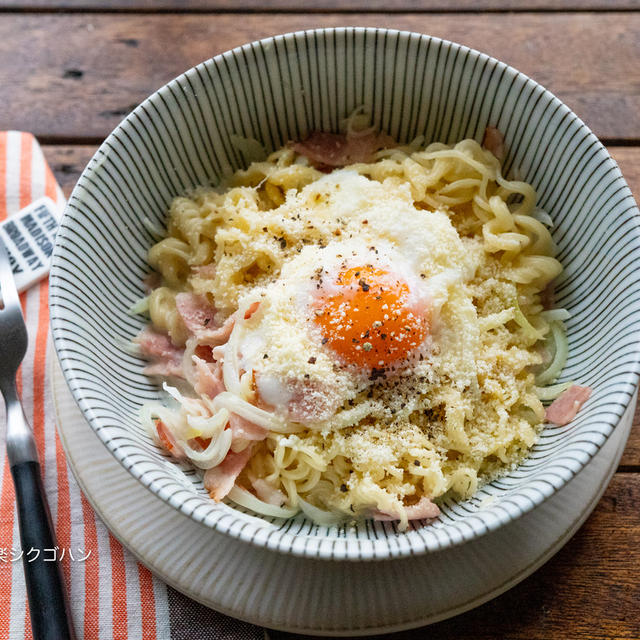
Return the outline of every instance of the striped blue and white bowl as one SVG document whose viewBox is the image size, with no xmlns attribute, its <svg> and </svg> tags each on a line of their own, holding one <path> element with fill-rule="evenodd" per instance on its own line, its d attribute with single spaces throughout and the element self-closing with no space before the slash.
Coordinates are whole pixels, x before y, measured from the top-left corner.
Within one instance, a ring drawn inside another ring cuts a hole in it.
<svg viewBox="0 0 640 640">
<path fill-rule="evenodd" d="M 445 549 L 489 532 L 535 508 L 586 466 L 615 428 L 635 391 L 639 374 L 640 290 L 640 216 L 633 198 L 614 161 L 586 125 L 557 98 L 523 74 L 494 59 L 459 45 L 418 34 L 375 29 L 322 29 L 281 36 L 246 45 L 202 63 L 161 88 L 124 119 L 95 154 L 74 189 L 61 224 L 52 261 L 50 302 L 55 344 L 67 382 L 92 429 L 126 469 L 157 496 L 196 521 L 245 542 L 300 556 L 336 559 L 390 558 Z M 153 238 L 142 221 L 146 217 L 162 226 L 171 199 L 197 184 L 217 184 L 222 176 L 244 166 L 244 158 L 230 140 L 233 135 L 257 139 L 270 151 L 316 130 L 337 131 L 339 121 L 363 104 L 370 109 L 374 124 L 402 142 L 423 134 L 427 141 L 455 142 L 468 137 L 481 141 L 486 125 L 496 126 L 505 134 L 508 153 L 502 170 L 534 184 L 541 205 L 555 220 L 553 234 L 564 270 L 557 285 L 557 303 L 571 312 L 568 328 L 569 359 L 562 378 L 591 386 L 595 392 L 576 420 L 566 427 L 547 426 L 528 460 L 509 474 L 485 487 L 467 502 L 446 502 L 436 523 L 399 534 L 393 524 L 364 522 L 353 528 L 319 527 L 298 516 L 288 522 L 259 517 L 233 506 L 211 502 L 197 473 L 172 463 L 151 440 L 137 419 L 141 403 L 159 398 L 161 390 L 142 374 L 143 361 L 127 352 L 126 343 L 141 330 L 144 321 L 126 311 L 143 293 L 142 281 L 149 270 L 145 257 Z"/>
</svg>

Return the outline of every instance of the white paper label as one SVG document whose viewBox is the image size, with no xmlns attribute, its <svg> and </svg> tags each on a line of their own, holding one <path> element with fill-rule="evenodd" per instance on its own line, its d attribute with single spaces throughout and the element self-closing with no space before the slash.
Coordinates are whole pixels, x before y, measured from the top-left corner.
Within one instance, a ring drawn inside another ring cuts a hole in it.
<svg viewBox="0 0 640 640">
<path fill-rule="evenodd" d="M 49 198 L 45 197 L 38 200 L 11 216 L 0 224 L 0 235 L 7 249 L 17 289 L 22 292 L 47 275 L 49 271 L 51 258 L 60 215 L 60 211 L 54 202 Z"/>
</svg>

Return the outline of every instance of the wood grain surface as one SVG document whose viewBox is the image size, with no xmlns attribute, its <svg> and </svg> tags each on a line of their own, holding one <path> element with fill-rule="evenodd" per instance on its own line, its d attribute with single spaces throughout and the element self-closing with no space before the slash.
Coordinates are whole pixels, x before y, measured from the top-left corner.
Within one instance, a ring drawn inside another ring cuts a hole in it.
<svg viewBox="0 0 640 640">
<path fill-rule="evenodd" d="M 427 33 L 475 47 L 508 62 L 553 91 L 582 117 L 602 139 L 631 141 L 640 139 L 640 13 L 541 13 L 517 14 L 509 13 L 417 14 L 234 14 L 210 15 L 47 14 L 19 13 L 0 14 L 0 83 L 0 130 L 9 127 L 30 130 L 46 140 L 83 142 L 101 140 L 131 110 L 149 94 L 186 69 L 222 51 L 265 36 L 314 27 L 354 25 L 391 27 Z M 615 45 L 617 56 L 609 55 Z"/>
<path fill-rule="evenodd" d="M 0 9 L 43 10 L 67 10 L 120 11 L 133 12 L 146 11 L 150 12 L 167 11 L 173 12 L 186 11 L 244 11 L 251 10 L 263 12 L 270 11 L 332 11 L 336 12 L 355 11 L 383 11 L 387 12 L 408 11 L 422 12 L 443 11 L 520 11 L 543 10 L 547 11 L 590 10 L 608 11 L 613 10 L 630 10 L 640 8 L 639 0 L 568 0 L 561 2 L 554 0 L 457 0 L 453 3 L 449 0 L 322 0 L 318 2 L 286 0 L 212 0 L 3 0 L 0 4 Z"/>
<path fill-rule="evenodd" d="M 306 28 L 354 25 L 392 27 L 431 34 L 475 47 L 517 67 L 558 95 L 607 143 L 634 193 L 640 192 L 640 0 L 319 0 L 313 3 L 290 0 L 0 0 L 0 127 L 33 131 L 44 143 L 45 155 L 67 196 L 101 140 L 145 97 L 182 71 L 224 50 L 265 36 Z M 640 640 L 640 582 L 637 578 L 640 542 L 640 409 L 617 473 L 588 522 L 556 556 L 527 580 L 498 598 L 470 612 L 428 628 L 386 636 L 390 640 Z M 299 636 L 273 632 L 271 640 L 300 640 Z"/>
</svg>

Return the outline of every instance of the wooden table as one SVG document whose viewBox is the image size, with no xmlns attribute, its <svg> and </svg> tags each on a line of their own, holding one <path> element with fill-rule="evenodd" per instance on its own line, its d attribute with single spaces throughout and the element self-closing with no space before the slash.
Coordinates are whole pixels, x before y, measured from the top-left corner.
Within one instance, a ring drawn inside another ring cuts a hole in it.
<svg viewBox="0 0 640 640">
<path fill-rule="evenodd" d="M 354 25 L 391 27 L 432 34 L 476 48 L 515 66 L 555 93 L 580 115 L 609 148 L 634 192 L 640 194 L 640 2 L 636 0 L 371 0 L 316 0 L 307 4 L 312 10 L 301 12 L 301 0 L 0 0 L 0 130 L 11 128 L 35 132 L 66 195 L 98 145 L 132 108 L 171 78 L 214 54 L 262 37 L 305 28 Z M 516 639 L 603 639 L 640 638 L 640 414 L 636 414 L 635 426 L 619 468 L 603 499 L 582 529 L 546 566 L 503 596 L 471 612 L 425 629 L 391 636 L 395 638 Z"/>
</svg>

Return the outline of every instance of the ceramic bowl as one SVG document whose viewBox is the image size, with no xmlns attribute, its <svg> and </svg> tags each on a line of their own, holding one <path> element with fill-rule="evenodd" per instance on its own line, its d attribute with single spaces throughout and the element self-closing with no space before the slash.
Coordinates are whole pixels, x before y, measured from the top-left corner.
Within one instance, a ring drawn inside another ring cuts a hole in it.
<svg viewBox="0 0 640 640">
<path fill-rule="evenodd" d="M 635 390 L 639 373 L 640 289 L 640 214 L 618 167 L 588 127 L 557 98 L 529 78 L 501 62 L 465 47 L 424 35 L 378 29 L 346 28 L 293 33 L 249 44 L 210 59 L 171 81 L 137 107 L 111 134 L 89 162 L 69 200 L 56 241 L 51 274 L 50 304 L 54 341 L 66 380 L 89 425 L 126 469 L 156 495 L 192 519 L 240 541 L 299 556 L 340 560 L 385 559 L 440 550 L 479 537 L 536 508 L 586 466 L 616 427 Z M 142 428 L 137 418 L 141 403 L 161 397 L 161 389 L 141 373 L 145 362 L 130 354 L 126 345 L 143 327 L 143 320 L 126 312 L 143 294 L 142 280 L 149 271 L 145 255 L 154 240 L 142 219 L 162 225 L 171 199 L 197 184 L 217 184 L 221 177 L 247 164 L 230 137 L 234 135 L 257 139 L 270 151 L 316 130 L 336 131 L 341 120 L 363 104 L 372 115 L 373 124 L 403 142 L 422 134 L 426 140 L 452 143 L 468 137 L 481 141 L 486 126 L 493 125 L 505 134 L 507 151 L 502 173 L 529 181 L 538 192 L 539 204 L 554 219 L 553 235 L 564 270 L 556 285 L 556 304 L 568 309 L 569 358 L 561 379 L 591 386 L 594 393 L 576 419 L 565 427 L 547 425 L 529 457 L 519 467 L 462 502 L 445 501 L 438 521 L 400 533 L 392 523 L 365 521 L 354 527 L 319 527 L 299 516 L 287 521 L 260 517 L 235 506 L 210 501 L 198 473 L 167 458 Z"/>
</svg>

